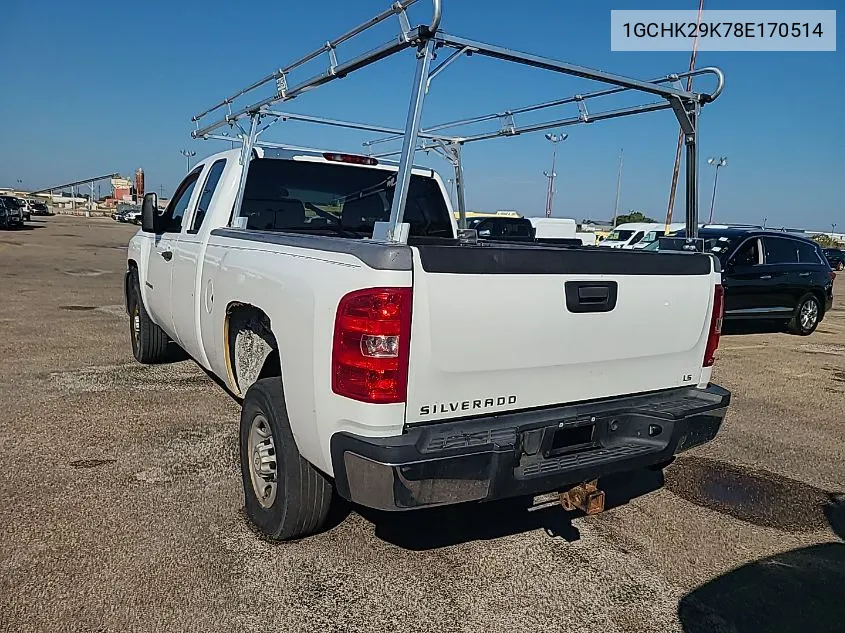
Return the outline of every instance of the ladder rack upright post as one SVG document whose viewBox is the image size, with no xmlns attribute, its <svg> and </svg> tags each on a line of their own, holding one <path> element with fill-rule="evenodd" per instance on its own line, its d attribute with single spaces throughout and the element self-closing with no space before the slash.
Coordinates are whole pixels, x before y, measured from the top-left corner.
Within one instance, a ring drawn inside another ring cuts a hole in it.
<svg viewBox="0 0 845 633">
<path fill-rule="evenodd" d="M 372 239 L 403 243 L 407 241 L 408 224 L 403 224 L 403 219 L 417 145 L 428 75 L 433 52 L 433 41 L 425 40 L 420 46 L 407 119 L 389 219 L 388 223 L 376 222 Z"/>
</svg>

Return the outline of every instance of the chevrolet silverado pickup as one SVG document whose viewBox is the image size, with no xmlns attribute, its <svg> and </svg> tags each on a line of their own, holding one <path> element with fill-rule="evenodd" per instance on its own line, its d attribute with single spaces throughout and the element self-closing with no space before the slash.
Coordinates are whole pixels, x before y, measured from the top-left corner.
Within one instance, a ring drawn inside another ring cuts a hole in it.
<svg viewBox="0 0 845 633">
<path fill-rule="evenodd" d="M 287 540 L 319 531 L 336 496 L 366 507 L 394 511 L 580 489 L 594 502 L 601 477 L 664 465 L 676 454 L 714 439 L 725 415 L 731 394 L 710 382 L 722 319 L 723 296 L 718 258 L 703 252 L 656 253 L 462 238 L 444 182 L 432 168 L 412 168 L 403 220 L 410 226 L 406 244 L 387 243 L 373 238 L 374 225 L 389 218 L 398 165 L 371 157 L 318 151 L 256 147 L 245 166 L 240 148 L 223 151 L 200 161 L 181 182 L 164 211 L 158 212 L 155 193 L 145 196 L 142 226 L 129 242 L 125 286 L 133 355 L 141 363 L 167 362 L 169 344 L 176 344 L 241 400 L 240 459 L 247 517 L 270 539 Z M 577 508 L 585 497 L 566 497 Z"/>
</svg>

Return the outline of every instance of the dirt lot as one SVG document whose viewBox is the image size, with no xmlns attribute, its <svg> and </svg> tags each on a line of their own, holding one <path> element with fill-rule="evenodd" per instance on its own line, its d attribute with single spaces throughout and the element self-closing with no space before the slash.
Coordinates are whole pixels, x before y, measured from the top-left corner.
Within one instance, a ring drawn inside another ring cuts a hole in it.
<svg viewBox="0 0 845 633">
<path fill-rule="evenodd" d="M 499 631 L 843 631 L 845 618 L 845 508 L 828 503 L 830 494 L 845 492 L 845 277 L 838 283 L 837 307 L 807 339 L 774 332 L 724 337 L 714 379 L 734 392 L 734 402 L 719 438 L 685 455 L 666 471 L 666 486 L 596 517 L 571 518 L 559 508 L 529 513 L 515 502 L 396 516 L 351 512 L 324 534 L 295 543 L 274 546 L 257 538 L 244 522 L 236 448 L 238 405 L 190 361 L 150 368 L 133 362 L 122 296 L 124 246 L 135 227 L 102 220 L 55 216 L 32 221 L 32 229 L 0 233 L 0 473 L 0 631 Z"/>
</svg>

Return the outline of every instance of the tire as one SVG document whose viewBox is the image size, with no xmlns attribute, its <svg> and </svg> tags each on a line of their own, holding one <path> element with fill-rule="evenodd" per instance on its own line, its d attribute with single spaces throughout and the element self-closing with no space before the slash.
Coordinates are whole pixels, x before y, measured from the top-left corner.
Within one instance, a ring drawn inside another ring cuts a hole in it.
<svg viewBox="0 0 845 633">
<path fill-rule="evenodd" d="M 133 353 L 136 360 L 143 364 L 156 364 L 165 362 L 169 359 L 168 348 L 170 340 L 166 333 L 151 320 L 143 304 L 137 271 L 130 272 L 130 286 L 127 298 L 127 306 L 130 319 L 130 335 Z"/>
<path fill-rule="evenodd" d="M 271 541 L 286 541 L 300 538 L 316 533 L 326 524 L 333 497 L 333 487 L 329 479 L 310 464 L 299 454 L 289 423 L 282 384 L 278 376 L 258 380 L 250 386 L 243 401 L 240 426 L 240 458 L 246 515 L 261 534 Z M 260 498 L 258 489 L 264 489 Z"/>
<path fill-rule="evenodd" d="M 788 325 L 789 332 L 797 335 L 806 336 L 813 333 L 821 320 L 822 310 L 818 297 L 814 294 L 808 293 L 802 297 L 799 301 L 794 314 Z"/>
</svg>

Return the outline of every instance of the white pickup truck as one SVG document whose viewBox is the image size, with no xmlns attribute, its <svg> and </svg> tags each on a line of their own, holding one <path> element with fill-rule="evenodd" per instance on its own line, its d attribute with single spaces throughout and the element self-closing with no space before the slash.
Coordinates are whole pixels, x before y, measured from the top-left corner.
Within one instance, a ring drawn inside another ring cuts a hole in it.
<svg viewBox="0 0 845 633">
<path fill-rule="evenodd" d="M 371 239 L 374 223 L 389 218 L 398 166 L 363 156 L 255 147 L 239 205 L 235 208 L 242 168 L 240 148 L 213 154 L 195 166 L 176 190 L 166 210 L 159 214 L 154 193 L 144 198 L 143 225 L 129 243 L 125 289 L 134 358 L 143 363 L 165 362 L 173 341 L 242 400 L 240 453 L 246 513 L 269 538 L 283 540 L 319 531 L 335 495 L 373 509 L 400 510 L 566 490 L 604 476 L 666 464 L 675 454 L 715 438 L 731 395 L 709 381 L 721 325 L 722 291 L 718 259 L 703 253 L 662 253 L 460 240 L 452 207 L 441 177 L 429 168 L 413 168 L 404 216 L 411 229 L 405 245 Z M 593 503 L 602 490 L 586 487 Z"/>
</svg>

